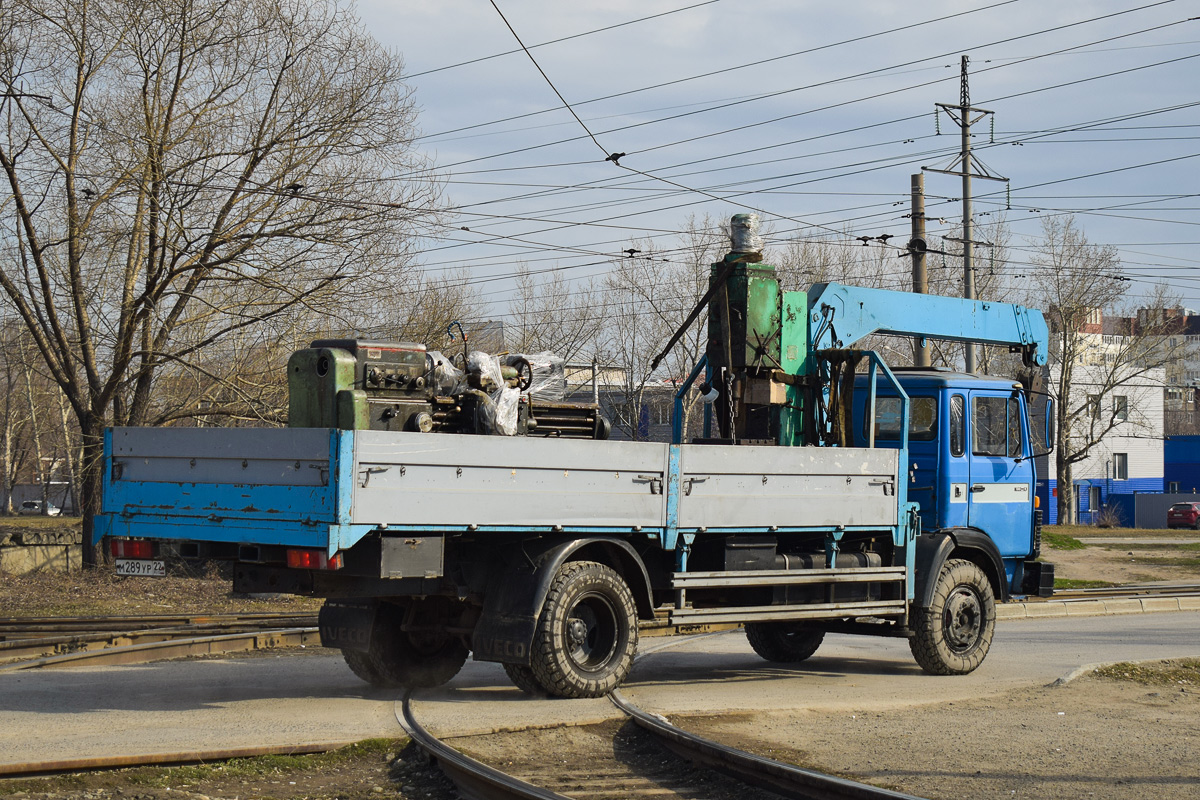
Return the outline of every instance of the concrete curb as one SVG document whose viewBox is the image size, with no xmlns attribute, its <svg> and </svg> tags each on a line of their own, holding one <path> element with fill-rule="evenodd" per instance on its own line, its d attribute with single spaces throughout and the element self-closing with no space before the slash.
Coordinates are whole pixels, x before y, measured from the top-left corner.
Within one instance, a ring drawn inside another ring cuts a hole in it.
<svg viewBox="0 0 1200 800">
<path fill-rule="evenodd" d="M 1087 664 L 1077 667 L 1065 675 L 1061 676 L 1047 686 L 1054 687 L 1064 686 L 1073 681 L 1099 668 L 1121 662 L 1096 662 L 1098 663 Z"/>
<path fill-rule="evenodd" d="M 1180 611 L 1200 611 L 1200 597 L 1154 597 L 1150 598 L 1127 598 L 1103 600 L 1051 601 L 1032 603 L 1007 603 L 996 605 L 996 616 L 998 620 L 1049 618 L 1075 616 L 1099 616 Z"/>
</svg>

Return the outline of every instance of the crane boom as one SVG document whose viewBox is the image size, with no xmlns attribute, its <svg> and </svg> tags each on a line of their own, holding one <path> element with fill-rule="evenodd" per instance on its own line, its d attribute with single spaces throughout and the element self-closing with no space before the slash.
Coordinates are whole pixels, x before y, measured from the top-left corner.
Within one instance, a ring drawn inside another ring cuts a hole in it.
<svg viewBox="0 0 1200 800">
<path fill-rule="evenodd" d="M 1027 366 L 1046 364 L 1049 333 L 1042 313 L 1016 304 L 965 299 L 858 287 L 834 283 L 813 284 L 808 293 L 813 350 L 846 348 L 874 333 L 1010 346 L 1020 350 Z"/>
</svg>

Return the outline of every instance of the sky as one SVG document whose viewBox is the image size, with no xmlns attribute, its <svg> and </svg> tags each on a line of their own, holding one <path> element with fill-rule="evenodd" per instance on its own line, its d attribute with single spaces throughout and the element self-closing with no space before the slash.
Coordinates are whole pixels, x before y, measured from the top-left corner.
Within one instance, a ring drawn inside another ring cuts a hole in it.
<svg viewBox="0 0 1200 800">
<path fill-rule="evenodd" d="M 925 167 L 946 167 L 960 147 L 959 128 L 934 103 L 959 104 L 961 56 L 968 56 L 970 104 L 994 112 L 973 127 L 972 149 L 991 172 L 1010 182 L 974 181 L 976 225 L 1004 215 L 1012 232 L 1013 270 L 1026 266 L 1045 215 L 1072 214 L 1091 242 L 1115 246 L 1134 295 L 1166 281 L 1187 307 L 1200 308 L 1200 1 L 1117 2 L 1113 0 L 931 0 L 921 4 L 866 0 L 836 3 L 793 0 L 594 0 L 588 3 L 534 0 L 359 0 L 357 11 L 371 35 L 402 54 L 420 114 L 418 148 L 436 164 L 451 211 L 442 236 L 424 242 L 420 259 L 430 274 L 466 267 L 494 317 L 502 317 L 518 264 L 583 280 L 603 275 L 634 239 L 650 241 L 668 257 L 690 215 L 720 218 L 752 210 L 762 217 L 776 245 L 789 238 L 822 238 L 858 247 L 857 236 L 892 235 L 894 288 L 908 288 L 911 261 L 895 247 L 909 240 L 910 176 Z M 928 172 L 925 179 L 931 248 L 962 221 L 960 178 Z"/>
</svg>

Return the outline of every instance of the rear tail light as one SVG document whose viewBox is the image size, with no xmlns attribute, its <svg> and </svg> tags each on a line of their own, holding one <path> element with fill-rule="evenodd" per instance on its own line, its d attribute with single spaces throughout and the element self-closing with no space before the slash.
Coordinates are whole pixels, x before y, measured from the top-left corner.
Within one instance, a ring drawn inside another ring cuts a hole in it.
<svg viewBox="0 0 1200 800">
<path fill-rule="evenodd" d="M 111 554 L 116 558 L 149 559 L 153 557 L 153 542 L 143 540 L 111 539 L 110 544 Z"/>
<path fill-rule="evenodd" d="M 300 569 L 336 570 L 342 568 L 342 557 L 340 553 L 329 558 L 325 550 L 311 549 L 288 549 L 286 552 L 288 568 Z"/>
</svg>

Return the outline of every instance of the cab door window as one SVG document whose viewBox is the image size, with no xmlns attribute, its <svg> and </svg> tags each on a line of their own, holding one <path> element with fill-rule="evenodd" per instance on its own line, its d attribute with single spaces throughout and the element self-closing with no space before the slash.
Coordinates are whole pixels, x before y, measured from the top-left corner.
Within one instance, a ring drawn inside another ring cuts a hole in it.
<svg viewBox="0 0 1200 800">
<path fill-rule="evenodd" d="M 954 395 L 951 397 L 950 410 L 949 440 L 951 456 L 963 456 L 965 452 L 965 402 L 962 395 Z"/>
<path fill-rule="evenodd" d="M 937 406 L 936 399 L 932 397 L 910 397 L 909 441 L 934 441 L 937 436 Z M 897 441 L 900 437 L 901 399 L 896 397 L 877 397 L 875 419 L 875 440 L 880 441 Z M 868 431 L 864 419 L 863 437 L 867 439 Z"/>
<path fill-rule="evenodd" d="M 975 455 L 995 456 L 1015 458 L 1022 456 L 1024 451 L 1018 401 L 1010 397 L 975 397 L 972 402 L 973 450 Z"/>
</svg>

